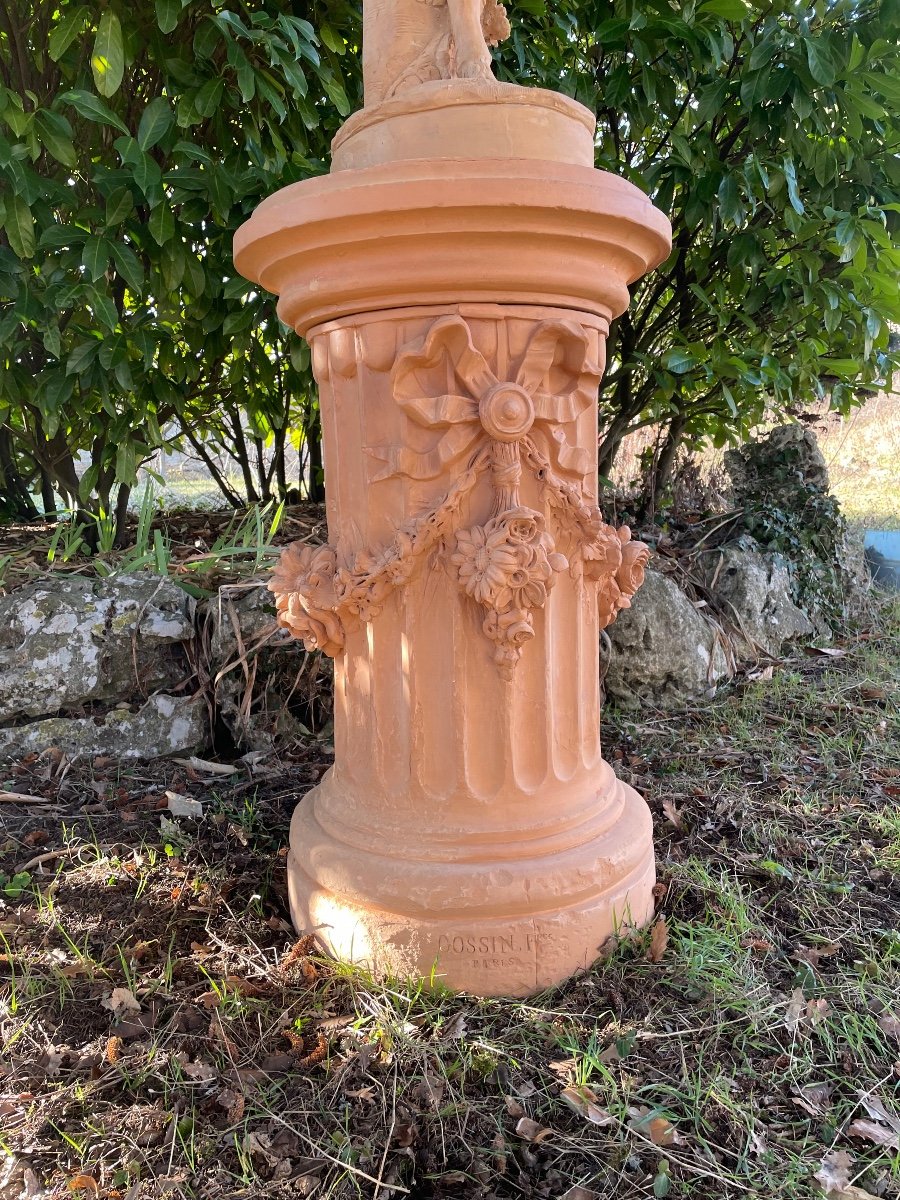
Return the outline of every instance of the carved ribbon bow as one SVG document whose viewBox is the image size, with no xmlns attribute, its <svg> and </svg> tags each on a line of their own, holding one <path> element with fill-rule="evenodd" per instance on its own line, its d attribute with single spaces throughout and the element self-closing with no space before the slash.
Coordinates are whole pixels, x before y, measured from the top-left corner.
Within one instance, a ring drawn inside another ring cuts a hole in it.
<svg viewBox="0 0 900 1200">
<path fill-rule="evenodd" d="M 581 478 L 592 466 L 588 450 L 568 444 L 563 427 L 578 417 L 593 401 L 603 368 L 590 358 L 587 333 L 573 321 L 547 320 L 535 329 L 518 363 L 513 380 L 499 381 L 480 351 L 475 348 L 467 323 L 459 316 L 438 319 L 422 340 L 400 354 L 393 370 L 393 391 L 397 404 L 412 421 L 427 430 L 444 430 L 437 444 L 422 452 L 406 447 L 373 448 L 369 452 L 386 464 L 374 479 L 385 479 L 398 474 L 422 480 L 434 478 L 471 453 L 484 438 L 502 442 L 518 442 L 534 428 L 542 433 L 542 443 L 553 466 L 562 473 Z"/>
<path fill-rule="evenodd" d="M 440 434 L 425 451 L 403 446 L 369 450 L 385 464 L 379 480 L 400 474 L 420 480 L 431 479 L 459 464 L 447 494 L 430 510 L 405 522 L 387 548 L 358 552 L 351 562 L 339 563 L 336 548 L 296 543 L 286 549 L 269 585 L 277 597 L 278 621 L 312 648 L 335 656 L 343 650 L 348 626 L 373 619 L 392 590 L 408 580 L 417 562 L 449 533 L 456 535 L 450 560 L 462 590 L 483 608 L 483 631 L 494 644 L 494 659 L 504 677 L 509 678 L 526 642 L 535 636 L 534 611 L 544 608 L 557 575 L 571 568 L 568 558 L 557 550 L 543 513 L 520 504 L 519 483 L 523 460 L 538 480 L 559 524 L 567 526 L 576 544 L 577 561 L 571 566 L 597 587 L 602 626 L 628 605 L 642 580 L 649 551 L 640 543 L 631 541 L 630 530 L 609 527 L 584 486 L 584 477 L 592 467 L 589 451 L 569 444 L 564 431 L 593 402 L 602 369 L 590 356 L 587 332 L 570 320 L 546 320 L 533 331 L 510 380 L 500 381 L 472 340 L 468 325 L 458 315 L 436 319 L 427 335 L 399 353 L 392 372 L 393 394 L 398 405 L 421 430 Z M 483 523 L 459 530 L 460 505 L 488 468 L 494 495 L 493 514 Z"/>
</svg>

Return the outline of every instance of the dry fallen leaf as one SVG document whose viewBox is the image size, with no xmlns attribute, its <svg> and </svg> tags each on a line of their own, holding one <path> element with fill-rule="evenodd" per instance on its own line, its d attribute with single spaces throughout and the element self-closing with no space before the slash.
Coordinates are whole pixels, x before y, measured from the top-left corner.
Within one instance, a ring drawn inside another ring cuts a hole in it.
<svg viewBox="0 0 900 1200">
<path fill-rule="evenodd" d="M 235 773 L 238 769 L 232 764 L 216 763 L 194 756 L 187 758 L 174 758 L 173 762 L 200 772 L 213 775 L 230 775 Z"/>
<path fill-rule="evenodd" d="M 504 1095 L 504 1101 L 508 1114 L 512 1117 L 517 1119 L 525 1116 L 525 1111 L 522 1105 L 512 1095 Z"/>
<path fill-rule="evenodd" d="M 884 1101 L 878 1096 L 867 1093 L 861 1093 L 860 1098 L 862 1104 L 870 1117 L 877 1121 L 885 1124 L 896 1134 L 900 1135 L 900 1117 L 892 1109 L 888 1108 Z"/>
<path fill-rule="evenodd" d="M 806 1010 L 806 1019 L 813 1025 L 818 1025 L 826 1018 L 830 1011 L 830 1005 L 825 999 L 811 1000 L 807 1001 Z"/>
<path fill-rule="evenodd" d="M 600 1106 L 596 1094 L 586 1086 L 569 1086 L 564 1089 L 561 1094 L 562 1099 L 578 1113 L 590 1122 L 601 1127 L 615 1123 L 615 1118 Z"/>
<path fill-rule="evenodd" d="M 96 1196 L 100 1190 L 97 1182 L 92 1176 L 84 1174 L 77 1174 L 67 1181 L 67 1185 L 70 1191 L 79 1191 L 86 1190 L 90 1191 Z"/>
<path fill-rule="evenodd" d="M 876 1145 L 888 1146 L 896 1150 L 900 1150 L 900 1137 L 897 1132 L 885 1125 L 878 1122 L 864 1119 L 856 1119 L 851 1123 L 846 1132 L 851 1137 L 866 1139 Z"/>
<path fill-rule="evenodd" d="M 20 1195 L 20 1200 L 37 1200 L 38 1197 L 44 1197 L 46 1193 L 36 1173 L 30 1167 L 25 1167 L 22 1174 L 23 1184 L 23 1189 Z"/>
<path fill-rule="evenodd" d="M 285 1053 L 276 1053 L 263 1058 L 260 1064 L 260 1070 L 263 1075 L 270 1073 L 283 1073 L 293 1070 L 295 1066 L 295 1061 L 292 1055 Z"/>
<path fill-rule="evenodd" d="M 203 802 L 182 794 L 167 790 L 165 793 L 168 811 L 174 816 L 179 817 L 200 818 L 203 814 Z"/>
<path fill-rule="evenodd" d="M 110 1010 L 118 1018 L 129 1013 L 141 1013 L 141 1006 L 130 989 L 121 987 L 113 989 L 110 996 L 101 1000 L 101 1005 Z"/>
<path fill-rule="evenodd" d="M 577 1185 L 575 1185 L 566 1192 L 561 1198 L 561 1200 L 598 1200 L 597 1193 L 588 1190 Z"/>
<path fill-rule="evenodd" d="M 666 949 L 669 935 L 666 917 L 659 917 L 654 924 L 651 933 L 650 944 L 647 956 L 651 962 L 658 963 L 662 958 Z"/>
<path fill-rule="evenodd" d="M 822 1161 L 820 1169 L 814 1177 L 821 1187 L 827 1200 L 877 1200 L 872 1193 L 851 1183 L 853 1160 L 851 1155 L 844 1151 L 836 1151 L 826 1154 Z"/>
<path fill-rule="evenodd" d="M 218 1072 L 215 1067 L 207 1063 L 200 1061 L 191 1062 L 184 1053 L 176 1056 L 186 1077 L 196 1081 L 206 1081 L 217 1077 Z"/>
<path fill-rule="evenodd" d="M 641 1106 L 628 1108 L 629 1118 L 628 1125 L 635 1131 L 645 1136 L 655 1145 L 662 1147 L 684 1144 L 684 1140 L 669 1120 L 661 1115 L 652 1115 L 656 1110 Z"/>
<path fill-rule="evenodd" d="M 272 1153 L 272 1142 L 270 1137 L 263 1133 L 258 1134 L 251 1132 L 245 1135 L 242 1145 L 244 1152 L 264 1159 L 273 1163 L 278 1162 L 278 1155 Z"/>
<path fill-rule="evenodd" d="M 226 1111 L 227 1120 L 231 1126 L 241 1121 L 245 1108 L 245 1099 L 241 1092 L 226 1088 L 220 1091 L 216 1098 L 217 1103 Z"/>
<path fill-rule="evenodd" d="M 80 960 L 74 963 L 67 964 L 59 968 L 59 974 L 66 978 L 77 978 L 83 976 L 93 977 L 97 971 L 94 965 L 83 960 Z"/>
<path fill-rule="evenodd" d="M 558 1060 L 550 1061 L 548 1065 L 550 1070 L 564 1079 L 568 1080 L 572 1078 L 579 1065 L 575 1058 L 571 1058 L 564 1060 Z M 522 1094 L 520 1089 L 520 1095 Z"/>
<path fill-rule="evenodd" d="M 536 1144 L 540 1144 L 553 1136 L 553 1130 L 538 1123 L 527 1117 L 522 1117 L 517 1123 L 515 1131 L 523 1140 Z"/>
<path fill-rule="evenodd" d="M 831 957 L 840 952 L 842 948 L 840 943 L 830 943 L 813 947 L 801 946 L 796 949 L 793 955 L 795 959 L 805 962 L 814 967 L 818 967 L 821 959 Z"/>
<path fill-rule="evenodd" d="M 318 1022 L 318 1028 L 328 1032 L 335 1032 L 351 1024 L 357 1019 L 355 1014 L 343 1014 L 338 1016 L 328 1017 L 323 1019 Z"/>
<path fill-rule="evenodd" d="M 797 1090 L 797 1094 L 792 1098 L 794 1104 L 803 1109 L 813 1116 L 821 1116 L 826 1113 L 830 1106 L 830 1098 L 832 1091 L 832 1086 L 826 1083 L 811 1084 Z"/>
<path fill-rule="evenodd" d="M 506 1173 L 507 1165 L 506 1143 L 502 1134 L 497 1133 L 492 1140 L 492 1164 L 497 1174 L 502 1176 Z"/>
<path fill-rule="evenodd" d="M 416 1139 L 417 1135 L 417 1128 L 412 1122 L 401 1122 L 394 1126 L 393 1134 L 391 1140 L 391 1144 L 403 1148 L 410 1147 Z"/>
<path fill-rule="evenodd" d="M 799 1025 L 806 1010 L 806 1001 L 802 988 L 795 988 L 792 993 L 787 1008 L 785 1016 L 785 1024 L 788 1029 L 792 1031 L 796 1030 Z"/>
<path fill-rule="evenodd" d="M 661 805 L 663 812 L 667 819 L 677 831 L 682 832 L 684 828 L 682 817 L 682 810 L 676 807 L 673 800 L 669 798 L 663 798 Z"/>
<path fill-rule="evenodd" d="M 773 665 L 770 664 L 758 670 L 748 672 L 748 679 L 753 680 L 769 680 L 773 678 L 774 670 Z"/>
<path fill-rule="evenodd" d="M 441 1038 L 449 1040 L 461 1039 L 465 1037 L 467 1030 L 467 1026 L 464 1013 L 460 1012 L 448 1023 L 441 1029 Z"/>
<path fill-rule="evenodd" d="M 445 1080 L 442 1076 L 425 1072 L 415 1092 L 416 1096 L 435 1111 L 439 1110 L 443 1102 L 445 1091 Z"/>
<path fill-rule="evenodd" d="M 154 955 L 155 949 L 159 944 L 157 939 L 150 941 L 139 941 L 125 951 L 131 961 L 137 964 L 141 963 L 146 959 Z"/>
<path fill-rule="evenodd" d="M 750 1144 L 749 1148 L 752 1153 L 758 1156 L 762 1156 L 768 1152 L 768 1144 L 764 1135 L 758 1129 L 751 1129 L 750 1134 Z"/>
<path fill-rule="evenodd" d="M 881 1030 L 889 1036 L 894 1038 L 900 1042 L 900 1018 L 888 1013 L 885 1013 L 878 1017 L 877 1023 Z"/>
</svg>

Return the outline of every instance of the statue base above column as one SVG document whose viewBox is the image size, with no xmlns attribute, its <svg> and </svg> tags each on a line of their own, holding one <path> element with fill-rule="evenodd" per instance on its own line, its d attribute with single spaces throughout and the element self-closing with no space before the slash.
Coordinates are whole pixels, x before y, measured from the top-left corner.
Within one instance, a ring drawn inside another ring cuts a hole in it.
<svg viewBox="0 0 900 1200">
<path fill-rule="evenodd" d="M 463 829 L 448 832 L 443 846 L 409 835 L 403 843 L 377 829 L 336 828 L 327 810 L 354 810 L 364 817 L 364 807 L 343 794 L 331 771 L 297 808 L 292 819 L 288 879 L 292 917 L 297 928 L 312 932 L 337 959 L 354 962 L 381 977 L 415 978 L 484 996 L 526 996 L 556 984 L 591 965 L 610 935 L 647 924 L 653 913 L 654 866 L 651 816 L 643 799 L 602 763 L 596 775 L 601 787 L 585 821 L 574 830 L 561 830 L 532 842 L 521 828 L 511 829 L 506 837 L 474 843 Z"/>
<path fill-rule="evenodd" d="M 339 172 L 395 162 L 422 159 L 526 159 L 593 167 L 595 116 L 579 102 L 555 92 L 491 81 L 443 80 L 422 84 L 398 97 L 358 111 L 347 120 L 332 142 L 332 172 Z"/>
</svg>

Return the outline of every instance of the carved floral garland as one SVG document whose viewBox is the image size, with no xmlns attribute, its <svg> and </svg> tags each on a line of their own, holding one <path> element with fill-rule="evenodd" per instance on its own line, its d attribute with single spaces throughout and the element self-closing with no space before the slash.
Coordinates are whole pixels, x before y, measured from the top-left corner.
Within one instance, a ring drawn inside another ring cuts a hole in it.
<svg viewBox="0 0 900 1200">
<path fill-rule="evenodd" d="M 601 628 L 616 618 L 642 583 L 650 551 L 623 526 L 617 530 L 604 523 L 600 510 L 583 491 L 588 452 L 568 444 L 562 427 L 592 404 L 601 370 L 589 358 L 586 332 L 573 321 L 547 320 L 536 327 L 511 381 L 499 381 L 475 345 L 466 322 L 458 316 L 437 319 L 425 337 L 398 355 L 392 377 L 395 399 L 412 422 L 426 429 L 443 431 L 435 447 L 423 454 L 404 446 L 371 451 L 385 466 L 376 477 L 432 478 L 467 460 L 457 482 L 431 511 L 404 524 L 390 545 L 379 552 L 359 551 L 349 565 L 339 565 L 336 548 L 297 542 L 286 548 L 268 586 L 276 595 L 279 622 L 312 649 L 334 656 L 343 650 L 346 632 L 355 622 L 373 620 L 394 588 L 406 584 L 422 555 L 455 533 L 455 549 L 448 559 L 464 592 L 485 611 L 481 628 L 495 645 L 494 657 L 502 674 L 509 679 L 525 642 L 534 636 L 534 610 L 543 608 L 558 573 L 570 569 L 597 586 Z M 571 567 L 547 530 L 544 514 L 519 504 L 519 489 L 523 460 L 542 485 L 543 498 L 561 526 L 574 537 L 581 553 Z M 488 521 L 465 529 L 458 529 L 460 504 L 486 470 L 490 471 L 495 503 Z M 458 390 L 442 391 L 450 377 Z"/>
</svg>

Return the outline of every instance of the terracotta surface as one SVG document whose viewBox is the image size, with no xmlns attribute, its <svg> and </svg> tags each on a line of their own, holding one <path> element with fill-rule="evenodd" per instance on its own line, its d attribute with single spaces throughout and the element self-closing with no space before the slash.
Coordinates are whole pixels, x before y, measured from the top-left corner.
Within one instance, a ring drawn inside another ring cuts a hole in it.
<svg viewBox="0 0 900 1200">
<path fill-rule="evenodd" d="M 588 965 L 613 930 L 650 919 L 654 876 L 650 815 L 644 803 L 602 760 L 599 737 L 598 630 L 626 606 L 642 579 L 647 549 L 604 523 L 596 504 L 596 397 L 609 321 L 628 305 L 627 285 L 668 255 L 669 223 L 633 185 L 592 168 L 591 114 L 565 97 L 493 83 L 470 35 L 481 8 L 467 0 L 372 5 L 366 0 L 366 106 L 337 137 L 334 173 L 286 188 L 263 203 L 234 239 L 238 270 L 279 295 L 279 313 L 309 340 L 320 391 L 324 439 L 329 545 L 289 547 L 272 580 L 281 622 L 308 645 L 335 656 L 335 766 L 298 807 L 292 824 L 289 882 L 294 919 L 338 955 L 399 976 L 421 975 L 482 994 L 528 994 Z M 483 23 L 501 37 L 502 10 L 488 6 Z"/>
<path fill-rule="evenodd" d="M 450 80 L 430 83 L 371 108 L 366 107 L 349 118 L 334 139 L 332 150 L 332 172 L 355 169 L 401 160 L 471 158 L 517 159 L 522 158 L 593 166 L 594 115 L 576 101 L 556 93 L 491 81 Z"/>
</svg>

